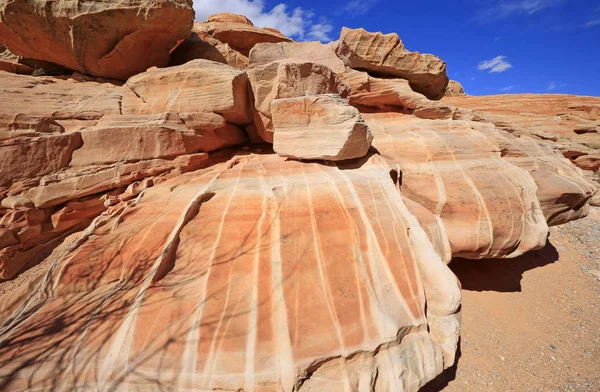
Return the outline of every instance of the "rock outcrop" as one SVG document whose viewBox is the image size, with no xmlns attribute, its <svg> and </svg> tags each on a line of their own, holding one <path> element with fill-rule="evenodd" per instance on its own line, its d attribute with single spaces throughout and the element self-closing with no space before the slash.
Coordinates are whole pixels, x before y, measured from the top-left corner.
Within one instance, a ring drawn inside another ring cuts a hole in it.
<svg viewBox="0 0 600 392">
<path fill-rule="evenodd" d="M 317 41 L 315 42 L 292 42 L 270 43 L 260 43 L 254 46 L 249 55 L 249 63 L 251 67 L 257 67 L 262 66 L 274 61 L 290 59 L 296 59 L 324 65 L 337 74 L 342 74 L 345 69 L 344 63 L 330 46 Z"/>
<path fill-rule="evenodd" d="M 252 68 L 248 74 L 254 97 L 255 107 L 254 122 L 258 135 L 262 140 L 273 143 L 273 128 L 271 110 L 271 104 L 275 99 L 290 98 L 321 94 L 337 94 L 344 98 L 348 95 L 348 88 L 330 68 L 321 64 L 291 59 L 287 59 L 270 62 L 265 65 Z"/>
<path fill-rule="evenodd" d="M 200 24 L 195 23 L 189 38 L 181 43 L 171 54 L 170 66 L 179 65 L 197 59 L 204 59 L 228 64 L 239 69 L 244 69 L 248 67 L 248 57 L 233 49 L 226 43 L 224 43 L 203 32 Z"/>
<path fill-rule="evenodd" d="M 526 136 L 555 142 L 554 146 L 559 149 L 564 156 L 585 171 L 586 178 L 600 189 L 600 178 L 593 173 L 600 169 L 600 134 L 594 131 L 600 127 L 600 99 L 595 97 L 583 97 L 570 95 L 552 94 L 537 95 L 533 94 L 514 94 L 508 95 L 473 97 L 452 97 L 444 98 L 444 103 L 477 110 L 476 120 L 488 122 L 517 136 Z M 600 192 L 593 199 L 592 204 L 600 206 Z"/>
<path fill-rule="evenodd" d="M 452 106 L 436 101 L 432 101 L 428 99 L 423 95 L 412 90 L 407 80 L 403 79 L 384 79 L 371 76 L 367 73 L 347 68 L 339 77 L 350 87 L 349 100 L 352 105 L 356 106 L 364 111 L 365 107 L 383 111 L 391 111 L 414 115 L 421 118 L 438 119 L 451 119 L 456 111 Z"/>
<path fill-rule="evenodd" d="M 384 167 L 375 162 L 358 169 L 344 170 L 319 164 L 299 163 L 275 156 L 239 155 L 148 189 L 143 196 L 126 205 L 115 205 L 86 231 L 85 236 L 60 259 L 38 290 L 53 286 L 53 295 L 39 297 L 29 305 L 43 309 L 30 318 L 13 320 L 12 332 L 34 340 L 33 349 L 2 368 L 10 373 L 31 357 L 43 361 L 40 366 L 54 369 L 50 378 L 39 369 L 34 373 L 23 367 L 11 386 L 52 382 L 71 389 L 91 386 L 121 388 L 146 387 L 149 379 L 171 389 L 246 389 L 261 388 L 289 390 L 336 389 L 341 382 L 357 390 L 373 384 L 384 390 L 416 390 L 453 361 L 458 329 L 457 313 L 460 297 L 457 281 L 432 248 L 415 218 L 408 212 Z M 33 325 L 43 328 L 60 317 L 66 326 L 41 342 L 31 330 Z M 1 298 L 3 314 L 19 302 L 18 292 Z M 20 338 L 5 345 L 7 352 L 17 352 L 25 342 Z M 80 360 L 59 366 L 59 357 L 73 355 Z M 74 313 L 72 304 L 86 292 L 89 296 Z M 97 361 L 101 367 L 94 371 L 84 370 L 88 361 Z M 71 333 L 79 344 L 64 344 Z M 361 264 L 347 265 L 357 257 Z M 76 346 L 86 348 L 73 353 Z"/>
<path fill-rule="evenodd" d="M 0 42 L 16 55 L 56 63 L 69 69 L 96 76 L 124 80 L 152 66 L 164 66 L 168 64 L 170 50 L 176 46 L 180 40 L 187 38 L 192 27 L 194 11 L 190 0 L 169 0 L 160 2 L 134 1 L 115 2 L 87 1 L 83 4 L 75 0 L 39 1 L 22 0 L 12 1 L 0 1 Z"/>
<path fill-rule="evenodd" d="M 396 33 L 389 34 L 371 33 L 363 29 L 353 29 L 343 28 L 336 50 L 337 54 L 350 68 L 364 70 L 381 75 L 399 77 L 408 80 L 413 90 L 435 100 L 443 97 L 448 83 L 448 78 L 446 72 L 446 63 L 434 55 L 408 51 Z"/>
<path fill-rule="evenodd" d="M 356 108 L 351 106 L 338 95 L 330 94 L 294 98 L 274 99 L 271 106 L 274 134 L 273 149 L 278 155 L 302 159 L 318 159 L 336 161 L 364 157 L 370 147 L 373 136 Z"/>
<path fill-rule="evenodd" d="M 450 80 L 446 88 L 445 97 L 464 96 L 466 96 L 463 86 L 458 82 L 453 80 Z"/>
<path fill-rule="evenodd" d="M 243 55 L 248 56 L 250 51 L 256 44 L 265 42 L 269 43 L 286 42 L 291 42 L 290 38 L 286 37 L 276 30 L 255 27 L 252 22 L 243 16 L 227 13 L 210 16 L 206 22 L 195 24 L 194 31 L 203 33 L 215 38 L 219 41 L 226 44 Z"/>
<path fill-rule="evenodd" d="M 448 97 L 436 102 L 447 90 L 446 64 L 436 57 L 407 51 L 397 35 L 344 29 L 340 41 L 331 44 L 291 42 L 278 31 L 255 27 L 245 16 L 217 14 L 190 30 L 191 3 L 168 0 L 160 3 L 37 2 L 18 0 L 0 2 L 0 37 L 7 37 L 17 56 L 33 56 L 26 50 L 39 49 L 40 57 L 92 75 L 30 76 L 0 71 L 0 319 L 0 390 L 131 390 L 392 391 L 415 392 L 455 362 L 460 334 L 461 296 L 459 283 L 447 265 L 454 258 L 511 258 L 545 245 L 549 227 L 584 217 L 598 196 L 588 169 L 596 166 L 594 147 L 600 104 L 594 97 L 544 98 L 518 109 L 504 97 Z M 537 122 L 550 119 L 570 133 Z"/>
<path fill-rule="evenodd" d="M 243 125 L 251 122 L 248 77 L 245 73 L 226 65 L 207 60 L 194 60 L 179 66 L 164 68 L 156 68 L 130 78 L 124 86 L 124 94 L 122 108 L 124 114 L 141 114 L 171 112 L 177 113 L 212 112 L 223 116 L 227 122 Z"/>
</svg>

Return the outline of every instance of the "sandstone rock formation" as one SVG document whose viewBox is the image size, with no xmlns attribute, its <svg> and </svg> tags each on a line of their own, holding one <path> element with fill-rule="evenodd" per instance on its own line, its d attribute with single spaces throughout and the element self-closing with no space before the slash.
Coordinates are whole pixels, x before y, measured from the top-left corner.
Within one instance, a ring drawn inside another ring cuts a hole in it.
<svg viewBox="0 0 600 392">
<path fill-rule="evenodd" d="M 329 45 L 317 41 L 315 42 L 292 42 L 270 43 L 260 43 L 254 46 L 249 55 L 249 62 L 251 67 L 259 67 L 274 61 L 289 59 L 298 59 L 324 65 L 331 69 L 335 73 L 340 74 L 344 72 L 345 68 L 344 62 L 340 59 Z"/>
<path fill-rule="evenodd" d="M 34 69 L 27 65 L 21 63 L 19 56 L 16 56 L 6 49 L 0 44 L 0 71 L 10 72 L 12 73 L 29 75 L 33 73 Z"/>
<path fill-rule="evenodd" d="M 383 111 L 392 111 L 405 113 L 414 115 L 421 118 L 440 119 L 451 119 L 456 111 L 453 107 L 443 103 L 429 100 L 423 95 L 412 90 L 407 80 L 401 79 L 389 79 L 375 78 L 367 73 L 348 68 L 339 76 L 350 88 L 349 100 L 351 104 L 360 108 L 364 111 L 366 107 L 372 108 Z"/>
<path fill-rule="evenodd" d="M 83 4 L 75 0 L 43 1 L 18 0 L 14 1 L 3 0 L 0 4 L 0 42 L 13 53 L 20 56 L 52 62 L 73 70 L 96 76 L 124 80 L 152 66 L 166 66 L 169 60 L 169 51 L 181 40 L 187 38 L 192 27 L 194 11 L 190 0 L 171 0 L 160 2 L 136 2 L 132 1 L 116 2 L 88 1 Z"/>
<path fill-rule="evenodd" d="M 600 125 L 600 99 L 595 97 L 583 97 L 570 95 L 554 94 L 537 95 L 533 94 L 513 94 L 507 95 L 476 97 L 452 97 L 444 98 L 444 102 L 464 108 L 476 109 L 479 114 L 477 120 L 489 122 L 517 136 L 523 135 L 541 139 L 554 141 L 556 146 L 566 158 L 571 160 L 575 165 L 585 170 L 586 177 L 600 189 L 600 179 L 593 172 L 600 169 L 600 134 L 594 132 Z M 592 204 L 600 206 L 600 192 L 593 199 Z"/>
<path fill-rule="evenodd" d="M 199 59 L 205 59 L 228 64 L 239 69 L 244 69 L 248 67 L 248 57 L 233 49 L 229 45 L 218 40 L 202 31 L 202 26 L 198 23 L 194 23 L 194 27 L 188 39 L 183 41 L 171 54 L 170 66 L 180 65 L 192 60 Z"/>
<path fill-rule="evenodd" d="M 439 99 L 443 97 L 448 83 L 448 78 L 446 72 L 446 64 L 434 55 L 408 51 L 396 33 L 386 34 L 368 32 L 363 29 L 353 29 L 343 28 L 336 51 L 339 57 L 344 60 L 345 64 L 351 68 L 364 70 L 378 74 L 403 78 L 408 80 L 414 91 L 421 93 L 431 99 Z"/>
<path fill-rule="evenodd" d="M 335 161 L 363 157 L 369 149 L 373 136 L 358 111 L 343 100 L 339 95 L 330 94 L 295 98 L 275 99 L 271 105 L 274 134 L 273 150 L 279 155 L 303 159 L 319 159 Z"/>
<path fill-rule="evenodd" d="M 424 120 L 395 113 L 362 113 L 374 136 L 373 145 L 389 163 L 390 168 L 402 173 L 401 193 L 442 219 L 453 255 L 468 258 L 501 257 L 513 257 L 545 245 L 549 225 L 559 224 L 587 215 L 587 203 L 596 190 L 575 167 L 545 142 L 532 139 L 517 139 L 489 124 L 465 121 Z M 508 217 L 504 211 L 512 211 Z"/>
<path fill-rule="evenodd" d="M 460 296 L 456 279 L 435 253 L 415 218 L 409 214 L 385 169 L 375 163 L 349 172 L 315 163 L 290 162 L 276 156 L 238 155 L 223 163 L 182 176 L 146 190 L 143 197 L 123 206 L 114 206 L 88 229 L 82 239 L 60 258 L 38 290 L 53 286 L 53 295 L 42 295 L 28 306 L 41 307 L 34 317 L 13 322 L 12 331 L 22 337 L 30 336 L 37 343 L 33 351 L 2 367 L 8 373 L 35 355 L 41 366 L 55 369 L 50 379 L 41 371 L 22 370 L 11 384 L 15 389 L 28 382 L 34 385 L 47 382 L 69 388 L 109 386 L 116 389 L 146 387 L 149 379 L 171 389 L 252 389 L 257 387 L 288 390 L 336 389 L 345 383 L 356 391 L 372 384 L 384 390 L 414 390 L 441 371 L 446 361 L 451 363 L 458 335 L 446 336 L 447 325 L 458 326 L 456 317 Z M 40 328 L 62 316 L 65 327 L 43 343 L 28 332 L 35 324 Z M 19 305 L 18 295 L 0 298 L 3 314 Z M 7 355 L 24 347 L 21 339 L 3 346 Z M 74 317 L 72 304 L 86 292 L 90 295 Z M 77 344 L 59 344 L 77 330 Z M 59 365 L 59 356 L 74 356 L 79 360 Z M 94 373 L 86 370 L 86 363 L 102 364 Z M 347 261 L 358 257 L 360 264 L 350 267 Z M 73 353 L 75 345 L 87 348 Z"/>
<path fill-rule="evenodd" d="M 189 36 L 190 3 L 99 3 L 41 2 L 43 9 L 20 0 L 0 3 L 0 37 L 10 34 L 8 48 L 36 48 L 49 61 L 49 51 L 66 59 L 60 64 L 94 75 L 30 76 L 0 71 L 0 335 L 0 390 L 107 390 L 416 391 L 455 362 L 460 331 L 461 295 L 458 281 L 447 266 L 453 257 L 510 258 L 545 245 L 549 227 L 586 216 L 597 187 L 579 167 L 594 167 L 595 141 L 600 104 L 594 98 L 525 98 L 518 110 L 501 97 L 441 97 L 446 90 L 445 64 L 435 56 L 406 51 L 398 36 L 344 29 L 337 44 L 295 43 L 274 30 L 257 28 L 245 17 L 228 13 L 212 16 Z M 116 22 L 115 35 L 129 28 L 128 37 L 110 37 L 103 28 Z M 63 47 L 65 26 L 74 26 L 72 46 Z M 146 69 L 145 60 L 170 62 L 170 67 Z M 109 73 L 97 72 L 113 60 L 123 61 Z M 104 58 L 109 38 L 116 53 Z M 167 57 L 176 40 L 187 39 Z M 126 82 L 96 76 L 128 78 Z M 26 11 L 34 17 L 22 24 Z"/>
<path fill-rule="evenodd" d="M 343 99 L 348 95 L 348 88 L 331 69 L 321 64 L 291 59 L 285 59 L 268 63 L 251 69 L 248 74 L 254 97 L 256 111 L 254 117 L 254 121 L 258 135 L 265 141 L 273 143 L 273 130 L 271 111 L 271 102 L 276 99 L 300 97 L 307 95 L 327 94 L 331 93 L 340 95 Z"/>
<path fill-rule="evenodd" d="M 466 96 L 463 86 L 458 82 L 453 80 L 450 80 L 446 88 L 445 97 L 464 96 Z"/>
<path fill-rule="evenodd" d="M 211 16 L 206 22 L 194 25 L 194 31 L 203 33 L 213 37 L 223 43 L 227 43 L 230 47 L 239 52 L 244 56 L 248 56 L 250 51 L 256 44 L 264 42 L 274 43 L 279 42 L 289 42 L 292 40 L 275 30 L 255 27 L 250 20 L 243 16 L 227 13 L 224 13 Z"/>
<path fill-rule="evenodd" d="M 194 60 L 179 66 L 148 70 L 129 79 L 125 85 L 123 101 L 123 114 L 142 114 L 168 112 L 211 112 L 219 114 L 229 122 L 236 124 L 245 124 L 251 122 L 248 79 L 247 74 L 226 65 L 207 60 Z"/>
</svg>

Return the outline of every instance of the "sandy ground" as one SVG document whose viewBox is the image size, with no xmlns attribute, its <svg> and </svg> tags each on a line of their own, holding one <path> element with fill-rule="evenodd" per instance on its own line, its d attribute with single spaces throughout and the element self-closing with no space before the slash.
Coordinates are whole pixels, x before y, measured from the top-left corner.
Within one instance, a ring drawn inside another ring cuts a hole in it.
<svg viewBox="0 0 600 392">
<path fill-rule="evenodd" d="M 451 267 L 463 285 L 463 300 L 462 305 L 463 325 L 460 356 L 456 365 L 423 388 L 422 392 L 517 391 L 600 391 L 600 208 L 592 208 L 590 215 L 584 219 L 551 229 L 550 243 L 542 250 L 531 252 L 513 260 L 454 260 Z"/>
</svg>

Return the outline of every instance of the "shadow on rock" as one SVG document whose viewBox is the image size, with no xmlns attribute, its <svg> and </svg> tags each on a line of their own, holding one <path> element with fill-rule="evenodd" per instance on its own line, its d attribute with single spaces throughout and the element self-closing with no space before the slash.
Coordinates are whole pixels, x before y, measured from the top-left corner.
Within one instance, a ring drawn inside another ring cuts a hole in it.
<svg viewBox="0 0 600 392">
<path fill-rule="evenodd" d="M 492 259 L 472 260 L 457 258 L 453 259 L 449 266 L 460 281 L 463 290 L 478 291 L 521 292 L 521 282 L 524 272 L 553 263 L 558 260 L 559 255 L 555 247 L 548 241 L 545 247 L 535 251 L 531 251 L 512 259 Z"/>
<path fill-rule="evenodd" d="M 444 390 L 444 388 L 448 386 L 450 382 L 456 378 L 457 367 L 461 356 L 461 340 L 459 339 L 455 362 L 454 365 L 446 369 L 434 379 L 422 387 L 418 392 L 440 392 Z"/>
</svg>

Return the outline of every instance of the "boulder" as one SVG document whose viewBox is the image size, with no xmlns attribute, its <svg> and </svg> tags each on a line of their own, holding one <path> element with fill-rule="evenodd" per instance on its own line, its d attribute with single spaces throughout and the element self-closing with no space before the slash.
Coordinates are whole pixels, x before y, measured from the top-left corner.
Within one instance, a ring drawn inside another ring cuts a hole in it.
<svg viewBox="0 0 600 392">
<path fill-rule="evenodd" d="M 450 80 L 446 88 L 445 97 L 464 96 L 466 96 L 463 86 L 458 82 L 453 80 Z"/>
<path fill-rule="evenodd" d="M 240 69 L 244 69 L 248 67 L 248 58 L 240 53 L 234 50 L 227 44 L 225 44 L 206 34 L 193 31 L 188 39 L 182 42 L 171 54 L 170 66 L 180 65 L 195 59 L 205 59 L 222 63 L 228 64 L 233 67 Z"/>
<path fill-rule="evenodd" d="M 13 54 L 0 45 L 0 71 L 3 71 L 18 74 L 31 75 L 34 70 L 33 68 L 20 62 L 20 57 Z"/>
<path fill-rule="evenodd" d="M 351 29 L 343 27 L 336 51 L 337 55 L 343 60 L 348 67 L 361 70 L 380 75 L 398 77 L 408 80 L 412 89 L 424 95 L 428 98 L 436 100 L 444 96 L 448 80 L 446 72 L 446 63 L 434 55 L 408 51 L 396 33 L 387 34 L 367 32 L 363 29 Z"/>
<path fill-rule="evenodd" d="M 212 113 L 199 113 L 194 116 L 187 115 L 188 123 L 182 120 L 176 113 L 165 113 L 154 115 L 104 116 L 96 126 L 83 130 L 81 134 L 83 145 L 73 155 L 71 166 L 76 167 L 123 162 L 130 162 L 160 158 L 170 158 L 200 152 L 207 152 L 222 148 L 243 144 L 246 140 L 245 133 L 239 128 L 232 124 L 226 124 L 222 118 L 222 124 L 214 120 Z M 194 126 L 197 130 L 192 129 L 188 124 Z M 211 122 L 215 127 L 210 127 Z"/>
<path fill-rule="evenodd" d="M 240 15 L 226 13 L 210 16 L 205 23 L 196 23 L 194 27 L 194 31 L 204 33 L 215 38 L 221 42 L 229 44 L 229 46 L 243 55 L 248 56 L 251 49 L 257 44 L 263 42 L 275 43 L 278 42 L 291 42 L 291 39 L 276 31 L 256 27 L 246 18 Z"/>
<path fill-rule="evenodd" d="M 591 154 L 580 156 L 573 161 L 575 165 L 584 170 L 596 171 L 600 170 L 600 153 L 595 154 Z"/>
<path fill-rule="evenodd" d="M 452 119 L 456 109 L 450 105 L 436 101 L 429 100 L 423 95 L 413 91 L 407 80 L 394 78 L 384 79 L 371 76 L 368 73 L 347 68 L 339 77 L 350 87 L 349 102 L 362 110 L 366 107 L 382 111 L 392 111 L 401 112 L 407 114 L 413 114 L 419 118 L 438 119 Z"/>
<path fill-rule="evenodd" d="M 273 100 L 271 106 L 274 134 L 273 150 L 279 155 L 301 159 L 320 159 L 334 161 L 364 157 L 370 147 L 373 136 L 358 111 L 338 95 L 330 94 L 328 95 L 317 95 L 293 98 L 277 99 Z"/>
<path fill-rule="evenodd" d="M 180 41 L 188 37 L 193 23 L 194 13 L 191 0 L 168 0 L 161 2 L 135 2 L 131 1 L 117 2 L 86 1 L 85 4 L 75 0 L 41 1 L 17 0 L 0 2 L 0 41 L 15 55 L 52 62 L 83 73 L 108 78 L 124 80 L 153 66 L 167 66 L 169 59 L 169 52 Z"/>
<path fill-rule="evenodd" d="M 204 22 L 208 23 L 215 22 L 220 22 L 229 23 L 227 22 L 245 24 L 250 26 L 254 26 L 252 22 L 246 17 L 242 15 L 226 12 L 215 14 L 208 17 L 208 19 Z"/>
<path fill-rule="evenodd" d="M 238 124 L 246 124 L 251 122 L 248 77 L 244 72 L 223 64 L 207 60 L 193 60 L 182 65 L 159 69 L 151 69 L 128 80 L 124 87 L 124 93 L 122 109 L 123 114 L 146 114 L 170 112 L 174 113 L 189 112 L 212 112 L 223 116 L 227 122 Z"/>
<path fill-rule="evenodd" d="M 285 59 L 272 62 L 262 66 L 258 66 L 249 70 L 248 75 L 254 96 L 255 110 L 254 121 L 258 135 L 264 140 L 273 143 L 273 130 L 271 115 L 271 103 L 274 99 L 289 98 L 321 94 L 338 94 L 342 97 L 346 97 L 348 93 L 348 88 L 331 69 L 323 65 L 305 61 L 297 61 L 293 59 Z"/>
<path fill-rule="evenodd" d="M 314 42 L 291 42 L 269 43 L 260 43 L 255 45 L 250 52 L 249 59 L 249 63 L 250 67 L 256 67 L 264 65 L 274 61 L 289 59 L 300 59 L 303 61 L 309 61 L 313 63 L 325 65 L 337 74 L 343 73 L 345 68 L 344 62 L 338 57 L 333 49 L 328 45 L 316 41 Z"/>
<path fill-rule="evenodd" d="M 47 125 L 56 123 L 61 131 L 77 129 L 82 125 L 94 124 L 99 119 L 106 114 L 121 114 L 122 89 L 113 83 L 101 83 L 93 81 L 80 81 L 70 78 L 37 77 L 4 73 L 0 77 L 0 94 L 2 101 L 0 108 L 0 135 L 9 130 L 13 131 L 17 129 L 23 131 L 27 129 L 39 132 L 53 132 Z"/>
</svg>

